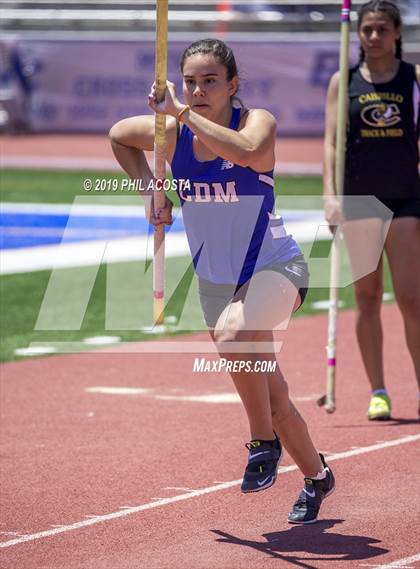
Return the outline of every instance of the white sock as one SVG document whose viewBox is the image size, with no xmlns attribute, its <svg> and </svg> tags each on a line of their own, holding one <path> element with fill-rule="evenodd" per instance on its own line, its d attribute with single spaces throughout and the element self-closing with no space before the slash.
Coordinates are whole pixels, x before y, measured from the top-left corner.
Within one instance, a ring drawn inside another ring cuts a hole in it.
<svg viewBox="0 0 420 569">
<path fill-rule="evenodd" d="M 326 468 L 323 469 L 323 470 L 314 477 L 311 477 L 312 480 L 321 480 L 325 479 L 327 472 Z"/>
</svg>

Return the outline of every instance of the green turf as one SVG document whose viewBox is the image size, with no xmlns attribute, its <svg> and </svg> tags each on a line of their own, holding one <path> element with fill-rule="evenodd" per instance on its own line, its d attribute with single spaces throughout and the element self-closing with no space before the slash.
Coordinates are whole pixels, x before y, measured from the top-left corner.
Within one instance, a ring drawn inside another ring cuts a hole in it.
<svg viewBox="0 0 420 569">
<path fill-rule="evenodd" d="M 1 338 L 0 357 L 2 361 L 16 359 L 15 348 L 27 348 L 31 342 L 76 342 L 94 336 L 119 336 L 126 341 L 151 338 L 150 334 L 139 332 L 139 328 L 152 326 L 151 268 L 145 274 L 145 264 L 140 263 L 120 263 L 99 267 L 92 289 L 87 291 L 90 296 L 86 311 L 80 301 L 86 281 L 86 273 L 92 268 L 62 269 L 54 273 L 55 287 L 48 289 L 49 281 L 51 286 L 51 271 L 43 271 L 10 275 L 0 276 L 1 314 L 0 334 Z M 167 259 L 166 268 L 169 302 L 166 313 L 180 317 L 185 299 L 184 290 L 179 290 L 170 298 L 169 287 L 178 283 L 184 275 L 184 281 L 191 281 L 190 258 Z M 183 330 L 205 330 L 197 299 L 196 282 L 194 277 L 182 320 Z M 72 324 L 80 312 L 81 324 Z M 125 329 L 117 326 L 122 320 Z M 70 325 L 76 330 L 64 329 Z"/>
<path fill-rule="evenodd" d="M 0 357 L 2 361 L 17 359 L 14 349 L 28 347 L 31 342 L 72 342 L 95 336 L 118 336 L 125 341 L 143 340 L 160 337 L 137 331 L 144 326 L 150 326 L 152 321 L 151 272 L 145 273 L 145 264 L 140 263 L 119 263 L 100 267 L 92 289 L 90 299 L 79 330 L 35 330 L 41 307 L 50 278 L 50 271 L 11 275 L 5 275 L 0 278 L 1 310 L 1 336 Z M 166 264 L 168 292 L 180 283 L 166 310 L 166 314 L 181 317 L 181 329 L 172 333 L 183 333 L 205 329 L 199 304 L 195 276 L 186 300 L 185 293 L 189 279 L 189 258 L 169 258 Z M 57 294 L 43 309 L 43 318 L 57 328 L 73 318 L 76 311 L 83 310 L 79 303 L 77 293 L 75 304 L 72 295 L 77 287 L 83 289 L 83 269 L 63 269 L 58 272 Z M 328 288 L 311 288 L 306 301 L 295 317 L 321 313 L 312 307 L 313 302 L 328 299 Z M 340 299 L 344 304 L 343 308 L 350 308 L 354 306 L 353 286 L 348 286 L 340 290 Z M 385 270 L 385 292 L 392 290 L 388 269 Z M 318 252 L 329 249 L 329 243 L 323 242 L 318 245 Z M 116 318 L 123 321 L 125 326 L 111 325 Z M 106 306 L 111 324 L 105 325 Z M 115 295 L 120 299 L 115 302 Z"/>
<path fill-rule="evenodd" d="M 119 263 L 100 267 L 95 278 L 96 271 L 91 268 L 65 269 L 55 272 L 51 279 L 51 271 L 46 271 L 0 276 L 1 335 L 0 356 L 1 361 L 16 359 L 14 349 L 28 347 L 31 342 L 76 342 L 92 336 L 116 335 L 127 341 L 150 339 L 151 335 L 138 330 L 152 323 L 151 270 L 145 272 L 144 262 L 132 263 Z M 44 203 L 71 203 L 75 196 L 87 195 L 83 188 L 83 181 L 87 178 L 95 180 L 101 178 L 122 180 L 124 176 L 112 173 L 8 170 L 1 172 L 1 201 Z M 192 281 L 190 294 L 185 298 L 186 282 L 190 281 L 191 271 L 189 258 L 169 258 L 166 263 L 167 279 L 167 299 L 173 288 L 174 294 L 165 314 L 182 316 L 180 333 L 186 330 L 205 330 L 198 301 L 195 277 Z M 280 192 L 280 207 L 319 208 L 319 197 L 322 190 L 320 177 L 283 177 L 276 180 L 276 194 Z M 320 242 L 313 246 L 306 244 L 301 245 L 310 264 L 312 279 L 328 278 L 328 269 L 322 258 L 327 256 L 330 243 Z M 328 299 L 328 288 L 311 288 L 304 306 L 296 313 L 296 317 L 320 312 L 311 307 L 313 302 Z M 341 289 L 340 296 L 345 308 L 354 307 L 353 286 Z M 385 272 L 385 291 L 392 291 L 388 268 Z M 79 302 L 84 293 L 88 302 L 86 310 Z M 39 322 L 45 330 L 35 329 L 40 313 L 43 319 Z M 80 312 L 80 323 L 74 323 L 75 315 Z M 84 285 L 82 279 L 90 279 L 90 284 Z M 297 206 L 296 201 L 298 196 L 307 196 L 300 200 Z"/>
<path fill-rule="evenodd" d="M 88 178 L 93 180 L 100 179 L 110 180 L 115 178 L 121 180 L 125 177 L 122 173 L 114 173 L 44 170 L 27 170 L 5 169 L 1 171 L 0 184 L 0 195 L 1 201 L 16 202 L 47 203 L 72 203 L 75 196 L 88 196 L 90 192 L 86 192 L 83 188 L 83 181 Z M 93 192 L 89 195 L 97 195 L 97 193 Z"/>
<path fill-rule="evenodd" d="M 84 172 L 74 171 L 29 170 L 3 169 L 0 175 L 0 200 L 10 202 L 51 203 L 72 203 L 76 196 L 83 196 L 94 199 L 100 196 L 119 195 L 133 195 L 121 189 L 122 181 L 126 176 L 119 172 L 107 173 L 91 171 Z M 315 196 L 321 194 L 320 177 L 312 176 L 306 177 L 300 176 L 298 177 L 276 177 L 276 194 L 292 196 Z M 99 186 L 98 180 L 118 180 L 118 191 L 95 191 L 85 192 L 83 183 L 87 179 L 91 180 L 94 188 Z M 172 192 L 170 197 L 177 201 Z M 286 207 L 284 202 L 282 207 Z"/>
</svg>

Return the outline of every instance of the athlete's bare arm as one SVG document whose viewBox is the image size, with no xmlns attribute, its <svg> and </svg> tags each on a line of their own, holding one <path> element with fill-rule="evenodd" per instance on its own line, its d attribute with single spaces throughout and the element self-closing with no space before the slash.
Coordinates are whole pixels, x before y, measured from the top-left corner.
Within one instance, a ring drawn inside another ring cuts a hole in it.
<svg viewBox="0 0 420 569">
<path fill-rule="evenodd" d="M 139 172 L 136 161 L 138 159 L 139 151 L 153 151 L 154 147 L 155 121 L 154 115 L 135 116 L 121 120 L 111 128 L 109 135 L 113 149 L 117 148 L 118 152 L 118 145 L 122 146 L 133 151 L 131 154 L 135 160 L 132 162 L 126 158 L 125 163 L 121 165 L 130 177 L 135 178 Z M 171 117 L 167 117 L 166 122 L 167 150 L 167 161 L 171 163 L 176 143 L 176 123 L 175 119 Z"/>
<path fill-rule="evenodd" d="M 336 195 L 335 180 L 334 172 L 335 168 L 336 135 L 337 121 L 338 83 L 339 85 L 339 72 L 335 72 L 330 81 L 327 93 L 325 116 L 324 154 L 324 164 L 323 175 L 324 195 L 328 196 L 332 196 Z"/>
<path fill-rule="evenodd" d="M 184 121 L 201 142 L 216 155 L 243 167 L 249 167 L 260 172 L 265 172 L 273 169 L 275 160 L 274 153 L 276 130 L 276 122 L 274 118 L 269 112 L 262 109 L 253 109 L 245 116 L 244 121 L 237 131 L 219 125 L 192 111 L 188 111 Z"/>
<path fill-rule="evenodd" d="M 153 174 L 147 162 L 144 152 L 145 150 L 152 151 L 154 147 L 154 116 L 134 116 L 120 121 L 111 128 L 109 135 L 114 155 L 121 166 L 131 179 L 141 179 L 143 188 L 148 188 L 150 182 L 153 178 Z M 151 191 L 144 190 L 141 195 L 145 198 L 146 215 L 154 225 L 171 222 L 171 202 L 167 198 L 165 208 L 161 210 L 159 219 L 154 218 L 151 214 L 152 209 L 151 198 Z M 171 117 L 167 117 L 167 159 L 170 163 L 176 144 L 176 121 Z"/>
<path fill-rule="evenodd" d="M 205 146 L 213 153 L 240 166 L 252 168 L 260 172 L 268 171 L 273 169 L 275 160 L 274 153 L 276 130 L 276 121 L 272 114 L 262 109 L 253 109 L 248 113 L 237 131 L 220 125 L 190 109 L 182 114 L 182 120 Z M 167 81 L 167 89 L 164 103 L 156 104 L 154 86 L 149 97 L 149 106 L 157 112 L 161 112 L 175 116 L 185 107 L 177 98 L 174 84 Z"/>
<path fill-rule="evenodd" d="M 330 81 L 327 93 L 325 126 L 324 145 L 323 182 L 325 217 L 331 227 L 335 226 L 341 219 L 339 204 L 336 198 L 335 171 L 336 147 L 337 111 L 338 96 L 339 76 L 339 72 L 335 72 Z"/>
</svg>

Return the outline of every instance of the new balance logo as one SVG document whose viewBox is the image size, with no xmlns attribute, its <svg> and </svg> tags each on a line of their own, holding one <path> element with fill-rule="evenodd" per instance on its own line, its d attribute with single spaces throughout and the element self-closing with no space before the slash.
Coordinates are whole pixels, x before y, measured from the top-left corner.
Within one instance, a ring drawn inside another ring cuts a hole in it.
<svg viewBox="0 0 420 569">
<path fill-rule="evenodd" d="M 302 277 L 303 275 L 303 269 L 296 265 L 293 264 L 285 266 L 285 270 L 299 277 Z"/>
<path fill-rule="evenodd" d="M 231 162 L 227 160 L 223 160 L 222 164 L 221 169 L 222 170 L 230 169 L 234 167 L 234 163 Z"/>
</svg>

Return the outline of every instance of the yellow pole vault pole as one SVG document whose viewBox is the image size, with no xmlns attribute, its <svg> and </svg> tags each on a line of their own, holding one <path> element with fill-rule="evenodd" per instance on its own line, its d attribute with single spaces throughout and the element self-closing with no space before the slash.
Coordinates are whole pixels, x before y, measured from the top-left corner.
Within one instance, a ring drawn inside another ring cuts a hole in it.
<svg viewBox="0 0 420 569">
<path fill-rule="evenodd" d="M 346 138 L 348 103 L 349 42 L 350 32 L 350 20 L 351 0 L 343 0 L 341 12 L 341 34 L 340 50 L 338 103 L 336 141 L 335 172 L 335 183 L 338 200 L 341 208 L 344 185 Z M 336 384 L 336 349 L 340 270 L 340 231 L 338 227 L 333 239 L 330 275 L 330 295 L 328 321 L 327 368 L 326 395 L 317 400 L 319 405 L 323 405 L 328 413 L 333 413 L 336 408 L 335 390 Z"/>
<path fill-rule="evenodd" d="M 168 0 L 156 0 L 156 39 L 155 72 L 156 93 L 158 102 L 163 101 L 165 96 L 167 72 L 167 40 L 168 18 Z M 154 237 L 153 289 L 154 301 L 153 305 L 154 311 L 154 324 L 163 324 L 164 318 L 165 242 L 165 230 L 164 225 L 155 226 Z M 154 191 L 154 209 L 155 213 L 165 205 L 165 193 L 162 187 L 166 172 L 166 115 L 155 113 L 155 122 L 154 161 L 154 176 L 156 181 Z"/>
</svg>

